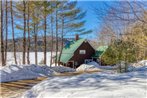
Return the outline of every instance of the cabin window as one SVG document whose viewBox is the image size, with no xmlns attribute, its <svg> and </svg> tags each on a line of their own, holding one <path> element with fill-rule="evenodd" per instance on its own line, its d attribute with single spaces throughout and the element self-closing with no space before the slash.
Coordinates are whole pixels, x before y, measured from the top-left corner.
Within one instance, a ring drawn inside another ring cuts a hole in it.
<svg viewBox="0 0 147 98">
<path fill-rule="evenodd" d="M 86 54 L 86 50 L 81 50 L 80 49 L 79 54 Z"/>
<path fill-rule="evenodd" d="M 85 64 L 86 64 L 93 61 L 92 59 L 85 59 Z"/>
</svg>

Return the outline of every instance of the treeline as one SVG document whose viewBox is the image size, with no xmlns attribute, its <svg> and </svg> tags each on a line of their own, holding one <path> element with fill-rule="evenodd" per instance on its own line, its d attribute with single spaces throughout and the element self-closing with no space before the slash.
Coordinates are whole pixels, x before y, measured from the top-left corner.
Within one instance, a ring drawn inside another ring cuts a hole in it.
<svg viewBox="0 0 147 98">
<path fill-rule="evenodd" d="M 146 5 L 147 7 L 147 2 L 145 1 L 132 1 L 134 2 L 128 1 L 121 1 L 117 2 L 112 2 L 111 4 L 107 3 L 104 3 L 103 6 L 99 7 L 100 8 L 95 8 L 96 16 L 97 14 L 98 19 L 102 21 L 103 19 L 102 28 L 99 34 L 98 38 L 100 42 L 98 42 L 102 45 L 108 45 L 109 47 L 105 53 L 101 56 L 101 60 L 103 64 L 110 65 L 117 64 L 121 62 L 121 61 L 125 61 L 126 63 L 137 62 L 137 61 L 147 59 L 147 10 Z"/>
<path fill-rule="evenodd" d="M 5 0 L 5 1 L 1 0 L 1 28 L 1 65 L 6 65 L 7 58 L 8 44 L 8 38 L 11 37 L 12 39 L 13 46 L 13 50 L 15 62 L 17 65 L 17 55 L 16 57 L 17 48 L 22 48 L 23 52 L 22 59 L 22 64 L 30 64 L 30 54 L 29 56 L 30 50 L 30 45 L 32 38 L 34 41 L 35 60 L 35 64 L 37 64 L 37 60 L 38 56 L 37 54 L 39 45 L 38 47 L 37 40 L 38 42 L 38 37 L 42 36 L 43 38 L 43 43 L 42 48 L 44 53 L 43 64 L 46 64 L 47 57 L 46 54 L 48 45 L 47 44 L 47 36 L 51 36 L 50 44 L 50 48 L 51 56 L 50 64 L 52 64 L 53 51 L 55 51 L 57 58 L 58 52 L 60 52 L 59 56 L 61 53 L 63 45 L 63 38 L 69 34 L 71 35 L 74 34 L 81 34 L 79 35 L 90 33 L 91 31 L 92 30 L 87 30 L 84 28 L 85 20 L 83 19 L 86 14 L 86 11 L 83 11 L 81 8 L 77 7 L 77 2 L 75 1 L 29 1 L 25 0 L 21 1 L 9 1 Z M 15 39 L 21 35 L 22 39 L 22 45 L 19 46 L 21 47 L 16 47 L 16 41 Z M 59 37 L 62 40 L 60 41 L 61 47 L 59 50 Z M 55 62 L 58 62 L 56 58 Z M 55 43 L 55 46 L 52 44 Z M 55 49 L 52 48 L 55 47 Z"/>
<path fill-rule="evenodd" d="M 43 36 L 38 36 L 37 41 L 37 45 L 38 47 L 37 48 L 38 52 L 43 52 L 44 50 L 43 51 L 44 41 Z M 18 37 L 20 38 L 15 38 L 15 40 L 17 52 L 22 52 L 23 51 L 22 46 L 23 42 L 22 37 Z M 52 37 L 49 35 L 46 36 L 47 44 L 46 42 L 47 46 L 47 51 L 51 51 L 51 45 Z M 12 48 L 13 50 L 13 40 L 12 39 L 8 39 L 7 41 L 7 45 L 10 47 L 7 48 L 7 52 L 13 52 Z M 35 42 L 32 36 L 30 39 L 30 52 L 34 52 L 35 51 L 34 46 L 35 46 Z M 53 40 L 53 50 L 55 50 L 56 41 L 56 37 L 54 37 Z M 59 36 L 58 40 L 59 38 L 59 46 L 58 46 L 60 51 L 61 47 L 61 39 Z M 67 38 L 62 39 L 65 41 L 66 39 Z M 27 37 L 26 40 L 28 40 Z"/>
</svg>

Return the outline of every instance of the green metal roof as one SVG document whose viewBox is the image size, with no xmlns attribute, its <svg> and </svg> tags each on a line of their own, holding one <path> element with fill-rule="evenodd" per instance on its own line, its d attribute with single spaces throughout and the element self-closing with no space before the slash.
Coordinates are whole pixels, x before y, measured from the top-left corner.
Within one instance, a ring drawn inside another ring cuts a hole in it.
<svg viewBox="0 0 147 98">
<path fill-rule="evenodd" d="M 69 60 L 74 54 L 74 53 L 77 49 L 85 40 L 86 39 L 80 39 L 76 41 L 75 40 L 73 44 L 71 44 L 69 48 L 64 48 L 66 47 L 63 48 L 60 60 L 60 62 L 67 63 Z"/>
<path fill-rule="evenodd" d="M 100 46 L 95 50 L 100 51 L 104 51 L 109 47 L 107 46 Z"/>
<path fill-rule="evenodd" d="M 108 46 L 100 46 L 96 49 L 96 53 L 91 57 L 99 57 L 107 50 Z"/>
</svg>

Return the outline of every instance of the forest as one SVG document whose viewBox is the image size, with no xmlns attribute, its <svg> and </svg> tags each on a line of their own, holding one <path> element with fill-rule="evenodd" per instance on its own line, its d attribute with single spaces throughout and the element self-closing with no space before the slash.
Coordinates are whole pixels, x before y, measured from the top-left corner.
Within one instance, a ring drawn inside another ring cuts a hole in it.
<svg viewBox="0 0 147 98">
<path fill-rule="evenodd" d="M 7 0 L 0 0 L 0 90 L 0 98 L 147 98 L 147 1 L 139 0 L 99 0 L 89 0 L 87 1 L 77 0 Z"/>
<path fill-rule="evenodd" d="M 16 52 L 23 52 L 22 59 L 22 64 L 30 64 L 30 52 L 35 52 L 35 64 L 38 64 L 37 58 L 38 58 L 37 52 L 42 51 L 44 54 L 43 64 L 46 64 L 46 59 L 47 59 L 46 55 L 47 51 L 51 51 L 51 65 L 52 63 L 52 52 L 56 52 L 56 57 L 59 51 L 61 56 L 62 49 L 64 45 L 65 40 L 76 34 L 83 35 L 92 33 L 94 31 L 97 36 L 92 43 L 96 48 L 101 45 L 105 45 L 110 46 L 101 58 L 101 62 L 107 65 L 110 65 L 118 63 L 121 61 L 129 62 L 135 62 L 143 59 L 147 59 L 147 17 L 146 2 L 136 1 L 133 2 L 125 1 L 121 4 L 123 2 L 114 2 L 110 4 L 106 1 L 101 7 L 93 7 L 93 11 L 99 22 L 101 22 L 101 28 L 98 28 L 96 31 L 85 28 L 85 21 L 86 11 L 81 8 L 77 6 L 77 1 L 35 1 L 22 1 L 16 2 L 10 1 L 4 0 L 6 1 L 1 1 L 1 64 L 6 66 L 7 56 L 7 52 L 13 52 L 14 57 L 15 61 L 15 64 L 17 64 L 17 59 Z"/>
<path fill-rule="evenodd" d="M 1 1 L 1 61 L 2 65 L 5 65 L 7 60 L 7 52 L 12 51 L 15 59 L 15 64 L 17 64 L 17 59 L 16 52 L 20 51 L 23 52 L 22 59 L 22 64 L 30 64 L 29 57 L 30 57 L 29 52 L 34 50 L 35 54 L 35 64 L 37 64 L 37 56 L 38 58 L 37 52 L 39 51 L 43 51 L 44 53 L 44 59 L 43 64 L 46 64 L 46 52 L 49 51 L 51 52 L 51 59 L 53 50 L 57 54 L 63 47 L 64 42 L 64 37 L 67 36 L 72 36 L 75 34 L 84 35 L 92 32 L 92 30 L 86 30 L 86 28 L 84 28 L 85 20 L 83 19 L 86 13 L 87 12 L 76 6 L 78 2 L 74 1 L 72 2 L 64 1 L 21 1 L 17 2 L 13 1 L 9 1 L 5 0 L 6 1 Z"/>
</svg>

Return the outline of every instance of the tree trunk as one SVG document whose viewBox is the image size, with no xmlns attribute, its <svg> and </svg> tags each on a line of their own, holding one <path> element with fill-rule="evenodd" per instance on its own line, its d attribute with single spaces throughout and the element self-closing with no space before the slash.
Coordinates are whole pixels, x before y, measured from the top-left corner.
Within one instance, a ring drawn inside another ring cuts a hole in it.
<svg viewBox="0 0 147 98">
<path fill-rule="evenodd" d="M 37 65 L 38 64 L 38 60 L 37 51 L 37 35 L 35 35 L 35 64 Z"/>
<path fill-rule="evenodd" d="M 64 28 L 64 16 L 62 19 L 62 25 L 61 38 L 61 48 L 58 61 L 59 62 L 60 62 L 62 51 L 63 51 L 63 44 L 64 46 L 63 40 Z M 59 63 L 59 67 L 60 65 L 60 63 Z"/>
<path fill-rule="evenodd" d="M 13 52 L 15 63 L 16 64 L 17 64 L 16 51 L 15 38 L 14 27 L 13 16 L 13 12 L 12 1 L 10 1 L 11 5 L 11 20 L 12 30 L 12 34 L 13 46 Z"/>
<path fill-rule="evenodd" d="M 26 3 L 27 2 L 23 1 L 24 8 L 23 13 L 24 23 L 24 27 L 23 40 L 23 55 L 22 60 L 23 60 L 22 64 L 25 64 L 25 59 L 26 45 Z"/>
<path fill-rule="evenodd" d="M 1 2 L 1 58 L 2 66 L 4 66 L 5 65 L 4 60 L 4 49 L 3 36 L 3 11 L 2 0 Z"/>
<path fill-rule="evenodd" d="M 58 17 L 57 13 L 58 15 L 57 7 L 57 3 L 56 5 L 56 55 L 55 62 L 55 66 L 57 66 L 57 59 L 58 57 L 57 58 L 58 52 Z"/>
<path fill-rule="evenodd" d="M 44 21 L 44 27 L 45 25 L 44 30 L 44 64 L 46 64 L 46 43 L 47 45 L 46 40 L 46 24 L 47 26 L 46 21 L 46 16 L 45 14 Z"/>
<path fill-rule="evenodd" d="M 53 17 L 51 15 L 51 39 L 52 37 L 51 42 L 51 55 L 50 64 L 50 68 L 52 64 L 53 55 L 52 53 L 53 51 Z"/>
<path fill-rule="evenodd" d="M 30 18 L 30 12 L 29 5 L 29 1 L 28 4 L 28 18 L 27 22 L 28 34 L 28 41 L 27 54 L 27 63 L 30 64 L 30 58 L 29 60 L 30 56 L 29 54 L 30 50 L 30 29 L 29 24 L 30 26 L 29 22 Z"/>
<path fill-rule="evenodd" d="M 35 63 L 37 66 L 38 62 L 37 51 L 37 36 L 36 25 L 34 23 L 34 35 L 35 47 Z"/>
<path fill-rule="evenodd" d="M 5 65 L 7 61 L 7 46 L 8 34 L 8 5 L 7 7 L 8 3 L 7 0 L 6 1 L 6 10 L 5 15 L 6 19 L 5 17 L 6 21 L 5 19 L 6 25 L 6 36 L 5 43 L 6 41 L 5 46 Z"/>
</svg>

